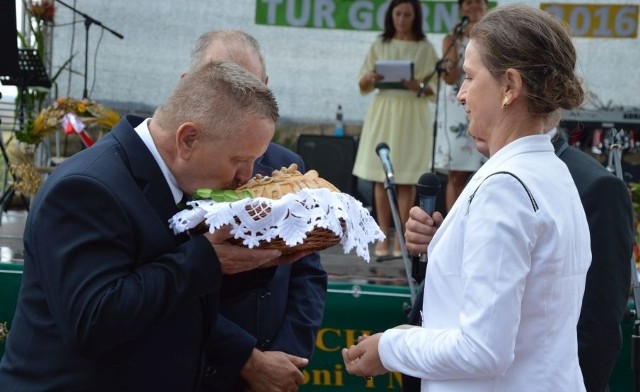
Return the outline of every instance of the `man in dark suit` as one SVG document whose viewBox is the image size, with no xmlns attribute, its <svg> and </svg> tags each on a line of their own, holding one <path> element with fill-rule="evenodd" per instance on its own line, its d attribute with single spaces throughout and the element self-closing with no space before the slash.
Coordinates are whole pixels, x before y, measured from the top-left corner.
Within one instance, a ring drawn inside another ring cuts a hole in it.
<svg viewBox="0 0 640 392">
<path fill-rule="evenodd" d="M 195 236 L 174 235 L 167 222 L 178 210 L 177 203 L 198 188 L 229 188 L 251 177 L 254 162 L 266 149 L 274 133 L 278 112 L 276 101 L 265 85 L 236 64 L 228 62 L 209 64 L 183 78 L 150 120 L 128 115 L 93 146 L 69 158 L 54 171 L 35 196 L 28 215 L 24 234 L 25 256 L 24 271 L 15 316 L 0 367 L 0 390 L 181 391 L 198 390 L 203 368 L 204 349 L 216 319 L 221 275 L 227 271 L 246 271 L 265 263 L 291 262 L 304 255 L 282 256 L 280 251 L 252 249 L 227 244 L 229 230 Z M 307 360 L 295 358 L 298 367 L 306 365 Z"/>
<path fill-rule="evenodd" d="M 569 146 L 564 135 L 559 135 L 553 143 L 557 154 L 568 167 L 579 193 L 589 225 L 591 241 L 592 261 L 587 274 L 585 291 L 580 316 L 577 327 L 579 360 L 587 392 L 609 391 L 608 382 L 622 346 L 621 321 L 626 309 L 630 291 L 633 244 L 635 240 L 633 224 L 633 213 L 629 191 L 625 183 L 609 172 L 597 161 L 575 147 Z"/>
<path fill-rule="evenodd" d="M 622 346 L 622 339 L 620 323 L 625 312 L 630 293 L 633 245 L 635 240 L 631 200 L 628 188 L 624 182 L 606 170 L 603 165 L 579 149 L 568 145 L 566 136 L 555 129 L 550 130 L 556 155 L 566 164 L 575 183 L 587 218 L 590 232 L 592 259 L 587 275 L 584 296 L 577 328 L 579 359 L 587 392 L 598 392 L 609 391 L 608 382 Z M 433 219 L 427 218 L 422 211 L 413 210 L 407 226 L 406 238 L 408 251 L 415 253 L 424 253 L 431 238 L 442 221 L 442 215 L 435 211 Z M 409 318 L 409 324 L 419 325 L 424 289 L 423 284 Z M 403 376 L 403 391 L 408 392 L 420 391 L 420 380 L 412 377 Z"/>
<path fill-rule="evenodd" d="M 297 377 L 298 369 L 290 359 L 290 355 L 311 359 L 315 343 L 315 339 L 323 317 L 327 286 L 327 275 L 321 264 L 319 254 L 315 252 L 293 264 L 247 272 L 223 278 L 220 312 L 213 338 L 208 346 L 204 376 L 203 389 L 207 391 L 244 391 L 248 386 L 252 391 L 271 390 L 285 390 L 282 386 L 289 378 Z M 197 40 L 191 55 L 191 69 L 197 68 L 207 61 L 218 60 L 229 60 L 238 63 L 267 84 L 268 78 L 258 43 L 252 36 L 238 30 L 224 30 L 205 33 Z M 273 170 L 295 163 L 302 173 L 306 168 L 300 156 L 277 144 L 271 142 L 267 150 L 254 167 L 254 173 L 269 177 Z"/>
</svg>

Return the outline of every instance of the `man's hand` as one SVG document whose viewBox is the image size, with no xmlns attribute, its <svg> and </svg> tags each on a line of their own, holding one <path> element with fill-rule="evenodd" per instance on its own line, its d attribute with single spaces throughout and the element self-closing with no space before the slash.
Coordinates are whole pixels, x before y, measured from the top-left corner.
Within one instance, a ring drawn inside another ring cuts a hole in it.
<svg viewBox="0 0 640 392">
<path fill-rule="evenodd" d="M 256 392 L 288 392 L 297 391 L 299 386 L 303 381 L 303 375 L 300 369 L 308 364 L 308 359 L 303 358 L 291 355 L 278 351 L 266 351 L 264 352 L 254 349 L 249 359 L 241 371 L 240 374 L 247 383 L 249 391 Z"/>
<path fill-rule="evenodd" d="M 443 217 L 441 213 L 436 211 L 431 216 L 419 207 L 415 206 L 410 209 L 410 216 L 405 226 L 405 239 L 407 250 L 412 254 L 421 254 L 426 253 L 429 244 L 443 220 Z"/>
<path fill-rule="evenodd" d="M 273 249 L 250 249 L 243 246 L 230 244 L 226 241 L 231 238 L 230 226 L 219 228 L 214 233 L 206 232 L 202 234 L 207 238 L 214 248 L 220 262 L 223 274 L 228 275 L 239 273 L 258 268 L 264 268 L 282 264 L 290 264 L 310 254 L 312 252 L 298 252 L 294 254 L 282 255 L 281 251 Z"/>
<path fill-rule="evenodd" d="M 265 268 L 285 264 L 291 264 L 299 260 L 304 257 L 309 255 L 314 252 L 305 251 L 307 252 L 298 252 L 293 254 L 289 254 L 283 255 L 267 263 L 263 264 L 260 268 Z"/>
</svg>

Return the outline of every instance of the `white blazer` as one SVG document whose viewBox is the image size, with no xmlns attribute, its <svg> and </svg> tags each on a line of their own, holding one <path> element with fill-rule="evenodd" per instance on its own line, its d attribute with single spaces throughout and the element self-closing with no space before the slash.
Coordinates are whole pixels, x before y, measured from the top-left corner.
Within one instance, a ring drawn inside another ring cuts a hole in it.
<svg viewBox="0 0 640 392">
<path fill-rule="evenodd" d="M 588 225 L 575 185 L 566 166 L 555 154 L 548 135 L 537 135 L 518 139 L 500 150 L 483 165 L 466 186 L 429 246 L 423 312 L 423 328 L 386 330 L 378 345 L 382 362 L 387 369 L 422 378 L 422 392 L 549 391 L 585 391 L 578 360 L 576 328 L 591 256 Z M 516 175 L 531 192 L 531 199 L 522 183 L 509 174 L 491 174 L 505 170 Z"/>
</svg>

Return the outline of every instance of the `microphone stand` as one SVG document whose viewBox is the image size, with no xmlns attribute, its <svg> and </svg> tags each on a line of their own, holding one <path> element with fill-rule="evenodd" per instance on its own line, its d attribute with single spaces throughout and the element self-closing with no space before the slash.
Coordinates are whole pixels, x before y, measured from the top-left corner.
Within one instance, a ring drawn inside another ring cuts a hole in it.
<svg viewBox="0 0 640 392">
<path fill-rule="evenodd" d="M 69 5 L 60 0 L 55 0 L 60 4 L 76 13 L 84 18 L 85 34 L 85 51 L 84 74 L 84 78 L 83 99 L 88 98 L 87 82 L 88 76 L 88 51 L 89 29 L 92 23 L 93 24 L 97 25 L 108 31 L 120 39 L 125 38 L 121 34 L 105 26 L 99 21 Z"/>
<path fill-rule="evenodd" d="M 416 290 L 411 273 L 412 269 L 410 260 L 409 259 L 401 224 L 394 188 L 394 184 L 390 181 L 388 176 L 385 176 L 384 186 L 388 197 L 393 219 L 395 230 L 399 241 L 408 284 L 410 293 L 411 304 L 415 303 L 416 294 Z"/>
<path fill-rule="evenodd" d="M 421 84 L 423 87 L 418 90 L 417 97 L 420 97 L 428 87 L 428 84 L 433 77 L 437 74 L 438 75 L 437 84 L 435 95 L 436 101 L 436 106 L 434 115 L 433 132 L 432 155 L 430 172 L 434 172 L 436 147 L 438 111 L 439 106 L 439 97 L 441 86 L 441 76 L 443 72 L 446 72 L 446 68 L 443 65 L 450 51 L 454 48 L 456 43 L 464 30 L 463 28 L 456 28 L 454 34 L 452 41 L 443 55 L 442 59 L 438 60 L 434 70 L 424 78 Z"/>
</svg>

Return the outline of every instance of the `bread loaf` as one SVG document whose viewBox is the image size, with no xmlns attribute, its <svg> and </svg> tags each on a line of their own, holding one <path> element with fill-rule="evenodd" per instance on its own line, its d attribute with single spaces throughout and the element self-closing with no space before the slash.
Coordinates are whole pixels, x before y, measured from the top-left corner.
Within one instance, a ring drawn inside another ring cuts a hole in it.
<svg viewBox="0 0 640 392">
<path fill-rule="evenodd" d="M 280 199 L 284 194 L 295 193 L 302 189 L 314 189 L 325 188 L 335 192 L 340 192 L 334 185 L 319 176 L 317 171 L 311 169 L 303 175 L 299 172 L 296 164 L 292 164 L 287 168 L 282 168 L 279 170 L 274 170 L 271 176 L 265 176 L 257 175 L 241 186 L 236 189 L 236 191 L 248 191 L 254 197 L 263 197 L 273 199 Z"/>
</svg>

